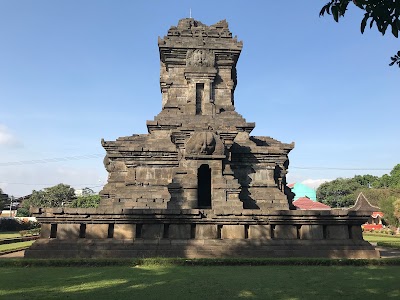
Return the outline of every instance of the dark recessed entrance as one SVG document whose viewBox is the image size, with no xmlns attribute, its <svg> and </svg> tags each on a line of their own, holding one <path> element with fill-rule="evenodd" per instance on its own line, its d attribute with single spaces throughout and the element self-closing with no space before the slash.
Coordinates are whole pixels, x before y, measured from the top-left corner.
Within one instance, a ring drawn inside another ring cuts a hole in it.
<svg viewBox="0 0 400 300">
<path fill-rule="evenodd" d="M 211 170 L 207 164 L 202 164 L 198 170 L 198 208 L 211 208 Z"/>
<path fill-rule="evenodd" d="M 202 113 L 202 104 L 204 96 L 204 83 L 196 83 L 196 115 L 201 115 Z"/>
</svg>

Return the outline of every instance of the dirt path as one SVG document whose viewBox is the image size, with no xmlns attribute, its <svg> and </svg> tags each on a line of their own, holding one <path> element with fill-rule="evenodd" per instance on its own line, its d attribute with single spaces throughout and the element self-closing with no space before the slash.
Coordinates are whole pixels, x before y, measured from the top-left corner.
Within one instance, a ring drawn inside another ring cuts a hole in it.
<svg viewBox="0 0 400 300">
<path fill-rule="evenodd" d="M 23 258 L 24 256 L 24 252 L 26 251 L 22 250 L 20 251 L 19 251 L 7 254 L 1 255 L 0 254 L 0 258 Z"/>
</svg>

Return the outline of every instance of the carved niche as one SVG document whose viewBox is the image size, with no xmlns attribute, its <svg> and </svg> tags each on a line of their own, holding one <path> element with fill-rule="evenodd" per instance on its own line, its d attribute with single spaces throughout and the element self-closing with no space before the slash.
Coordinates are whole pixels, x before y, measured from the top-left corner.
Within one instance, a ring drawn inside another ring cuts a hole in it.
<svg viewBox="0 0 400 300">
<path fill-rule="evenodd" d="M 215 55 L 213 51 L 212 50 L 204 49 L 197 49 L 195 50 L 188 50 L 186 57 L 186 66 L 189 67 L 214 67 L 215 65 Z"/>
</svg>

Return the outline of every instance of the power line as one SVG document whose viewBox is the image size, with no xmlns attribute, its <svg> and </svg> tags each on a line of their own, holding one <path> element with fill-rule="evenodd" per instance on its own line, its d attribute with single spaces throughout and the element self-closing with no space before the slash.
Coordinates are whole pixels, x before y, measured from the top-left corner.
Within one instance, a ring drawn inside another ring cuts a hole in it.
<svg viewBox="0 0 400 300">
<path fill-rule="evenodd" d="M 51 186 L 56 185 L 61 183 L 16 183 L 4 182 L 0 182 L 0 184 L 20 185 L 32 186 L 39 185 L 47 185 Z M 97 184 L 99 183 L 84 183 L 86 184 L 81 183 L 79 184 L 74 184 L 75 186 L 77 185 L 90 187 L 89 186 L 97 187 L 98 186 L 102 186 L 105 184 L 99 185 Z"/>
<path fill-rule="evenodd" d="M 289 169 L 297 169 L 316 170 L 340 170 L 359 171 L 389 171 L 393 169 L 389 168 L 349 168 L 331 167 L 302 167 L 290 166 Z"/>
<path fill-rule="evenodd" d="M 67 157 L 51 158 L 42 159 L 34 160 L 18 161 L 10 162 L 6 162 L 0 163 L 0 166 L 13 166 L 20 165 L 39 164 L 50 163 L 66 161 L 80 160 L 87 159 L 91 159 L 95 158 L 104 157 L 104 154 L 88 154 L 90 155 L 71 156 Z"/>
<path fill-rule="evenodd" d="M 18 165 L 39 164 L 50 163 L 66 161 L 80 160 L 87 159 L 100 158 L 104 157 L 104 154 L 90 154 L 86 155 L 73 156 L 54 158 L 50 158 L 34 160 L 7 162 L 0 163 L 0 166 L 13 166 Z M 344 170 L 351 171 L 391 171 L 393 168 L 364 168 L 366 167 L 359 168 L 355 168 L 333 167 L 312 167 L 294 166 L 290 166 L 289 169 L 293 169 L 316 170 L 341 170 L 346 171 Z"/>
<path fill-rule="evenodd" d="M 93 188 L 104 187 L 105 183 L 99 184 L 95 183 L 97 184 L 72 184 L 75 186 L 81 186 L 84 188 Z M 54 186 L 58 184 L 42 184 L 40 183 L 36 184 L 32 184 L 16 183 L 4 183 L 6 184 L 13 184 L 30 185 Z M 26 196 L 26 194 L 24 195 L 16 195 L 14 194 L 13 196 L 18 198 L 21 197 Z M 0 182 L 0 184 L 2 184 L 5 182 Z M 80 188 L 74 188 L 76 190 Z M 71 185 L 70 185 L 71 187 L 73 186 Z"/>
</svg>

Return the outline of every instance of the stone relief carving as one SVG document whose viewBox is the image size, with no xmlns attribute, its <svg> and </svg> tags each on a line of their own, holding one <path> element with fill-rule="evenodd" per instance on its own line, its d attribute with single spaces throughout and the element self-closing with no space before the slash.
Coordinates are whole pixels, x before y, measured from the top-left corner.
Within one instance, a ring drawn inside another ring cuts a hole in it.
<svg viewBox="0 0 400 300">
<path fill-rule="evenodd" d="M 197 49 L 195 50 L 188 50 L 186 57 L 186 66 L 203 67 L 214 67 L 215 63 L 215 56 L 213 51 L 212 50 L 202 49 Z"/>
<path fill-rule="evenodd" d="M 221 141 L 214 133 L 210 132 L 198 132 L 193 135 L 188 141 L 186 145 L 186 153 L 192 155 L 204 155 L 219 154 L 223 154 L 223 145 Z"/>
<path fill-rule="evenodd" d="M 124 163 L 120 161 L 112 161 L 107 154 L 103 160 L 103 162 L 104 166 L 109 173 L 116 171 L 126 171 L 126 167 Z"/>
<path fill-rule="evenodd" d="M 114 170 L 114 166 L 112 162 L 107 155 L 106 155 L 103 160 L 103 163 L 105 168 L 109 173 L 113 171 Z"/>
</svg>

